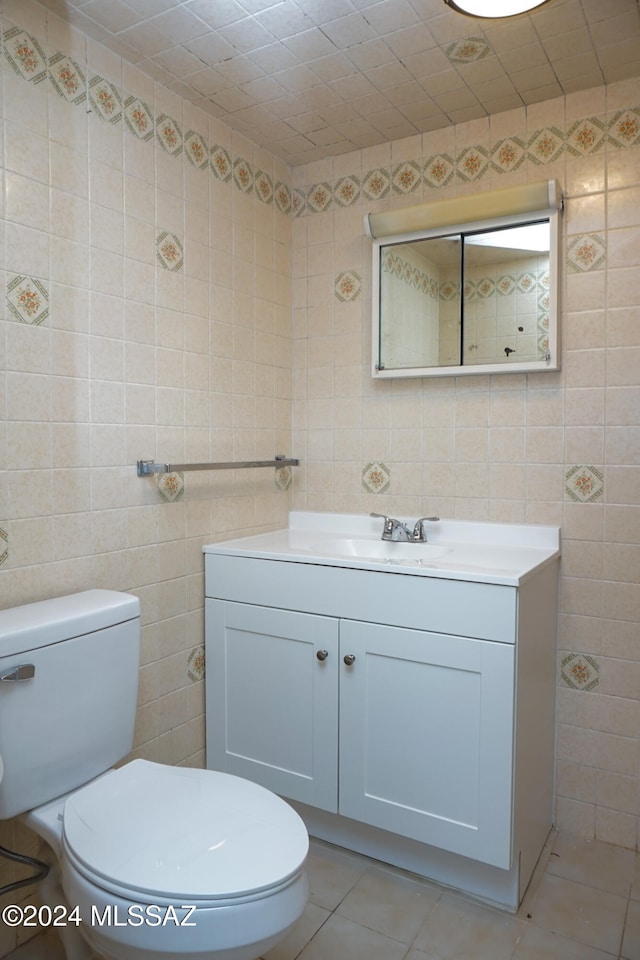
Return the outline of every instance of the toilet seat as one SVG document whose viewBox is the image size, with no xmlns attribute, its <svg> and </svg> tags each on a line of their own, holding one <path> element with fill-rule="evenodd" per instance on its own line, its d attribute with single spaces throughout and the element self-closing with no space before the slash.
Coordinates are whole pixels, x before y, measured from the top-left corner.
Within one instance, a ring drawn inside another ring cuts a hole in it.
<svg viewBox="0 0 640 960">
<path fill-rule="evenodd" d="M 63 849 L 70 865 L 91 884 L 137 903 L 192 903 L 200 907 L 221 906 L 271 896 L 294 881 L 303 870 L 308 850 L 308 834 L 298 814 L 280 798 L 260 786 L 228 774 L 205 770 L 167 766 L 137 759 L 78 790 L 66 799 L 63 817 Z"/>
</svg>

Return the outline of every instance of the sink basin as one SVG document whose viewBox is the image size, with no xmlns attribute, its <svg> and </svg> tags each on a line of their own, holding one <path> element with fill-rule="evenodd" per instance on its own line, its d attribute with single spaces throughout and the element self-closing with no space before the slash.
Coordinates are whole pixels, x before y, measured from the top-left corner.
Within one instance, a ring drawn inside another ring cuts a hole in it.
<svg viewBox="0 0 640 960">
<path fill-rule="evenodd" d="M 425 543 L 399 542 L 368 539 L 364 538 L 337 538 L 337 539 L 318 541 L 312 543 L 306 548 L 312 553 L 328 556 L 392 562 L 413 561 L 426 561 L 438 558 L 449 552 L 451 548 Z"/>
</svg>

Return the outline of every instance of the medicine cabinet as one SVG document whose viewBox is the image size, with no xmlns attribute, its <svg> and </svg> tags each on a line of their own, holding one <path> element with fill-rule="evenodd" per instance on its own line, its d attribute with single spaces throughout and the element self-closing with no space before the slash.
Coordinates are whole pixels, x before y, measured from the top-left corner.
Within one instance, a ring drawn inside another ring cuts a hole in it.
<svg viewBox="0 0 640 960">
<path fill-rule="evenodd" d="M 562 194 L 557 181 L 553 180 L 369 215 L 365 219 L 365 230 L 373 239 L 373 348 L 372 377 L 377 378 L 552 371 L 560 367 L 559 308 L 559 247 Z"/>
</svg>

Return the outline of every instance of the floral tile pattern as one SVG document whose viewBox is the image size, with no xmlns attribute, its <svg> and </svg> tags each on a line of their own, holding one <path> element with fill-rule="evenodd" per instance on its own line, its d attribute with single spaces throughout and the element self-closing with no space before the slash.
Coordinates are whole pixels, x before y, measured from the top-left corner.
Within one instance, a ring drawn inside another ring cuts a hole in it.
<svg viewBox="0 0 640 960">
<path fill-rule="evenodd" d="M 567 148 L 569 153 L 577 157 L 583 157 L 597 152 L 604 144 L 606 140 L 606 128 L 604 123 L 596 117 L 576 122 L 567 133 Z"/>
<path fill-rule="evenodd" d="M 94 111 L 104 120 L 113 124 L 120 122 L 122 118 L 122 105 L 120 93 L 113 84 L 96 75 L 92 77 L 89 83 L 89 100 Z"/>
<path fill-rule="evenodd" d="M 593 503 L 603 498 L 604 492 L 604 477 L 603 468 L 599 468 L 592 465 L 586 466 L 572 466 L 565 474 L 565 495 L 574 502 Z"/>
<path fill-rule="evenodd" d="M 276 205 L 283 214 L 289 214 L 292 209 L 291 193 L 288 187 L 283 183 L 279 181 L 276 184 L 274 188 L 274 196 Z"/>
<path fill-rule="evenodd" d="M 157 119 L 156 126 L 156 134 L 159 142 L 166 152 L 173 156 L 177 156 L 182 152 L 183 146 L 183 140 L 181 131 L 179 126 L 172 118 L 165 114 L 161 114 Z"/>
<path fill-rule="evenodd" d="M 606 241 L 602 236 L 595 234 L 589 234 L 570 238 L 567 247 L 567 267 L 570 272 L 585 272 L 599 269 L 604 266 L 606 258 Z"/>
<path fill-rule="evenodd" d="M 157 258 L 162 267 L 172 272 L 181 272 L 184 264 L 183 246 L 180 240 L 174 234 L 165 231 L 159 234 L 156 241 L 156 252 Z"/>
<path fill-rule="evenodd" d="M 6 298 L 7 306 L 10 313 L 18 322 L 36 325 L 40 325 L 49 317 L 49 293 L 47 287 L 42 281 L 35 278 L 20 276 L 15 276 L 8 281 Z"/>
<path fill-rule="evenodd" d="M 526 158 L 526 148 L 524 142 L 517 137 L 504 139 L 498 142 L 491 153 L 491 165 L 494 171 L 498 173 L 515 171 L 519 168 Z"/>
<path fill-rule="evenodd" d="M 145 102 L 132 96 L 125 98 L 124 107 L 124 115 L 126 123 L 128 129 L 134 136 L 143 141 L 148 141 L 153 137 L 154 125 L 151 110 Z"/>
<path fill-rule="evenodd" d="M 232 176 L 232 165 L 229 155 L 225 149 L 218 145 L 214 145 L 211 149 L 211 167 L 216 177 L 223 182 L 228 182 Z"/>
<path fill-rule="evenodd" d="M 86 83 L 84 75 L 77 63 L 67 56 L 57 52 L 49 61 L 49 77 L 54 88 L 59 95 L 69 102 L 78 105 L 86 100 Z"/>
<path fill-rule="evenodd" d="M 4 34 L 4 49 L 7 60 L 18 76 L 35 84 L 40 82 L 47 77 L 47 66 L 45 54 L 37 41 L 24 31 L 14 27 Z"/>
<path fill-rule="evenodd" d="M 592 691 L 599 683 L 599 665 L 593 657 L 579 653 L 571 653 L 562 659 L 560 673 L 564 684 L 573 689 L 585 691 Z"/>
<path fill-rule="evenodd" d="M 273 185 L 270 177 L 263 171 L 260 170 L 256 173 L 254 186 L 256 194 L 264 204 L 272 204 L 274 195 Z"/>
<path fill-rule="evenodd" d="M 275 472 L 275 485 L 281 490 L 285 491 L 290 488 L 293 480 L 293 474 L 290 466 L 285 466 L 281 467 L 276 467 Z"/>
<path fill-rule="evenodd" d="M 640 142 L 640 109 L 626 109 L 615 114 L 609 124 L 608 137 L 608 142 L 616 147 L 624 147 L 636 145 Z"/>
<path fill-rule="evenodd" d="M 391 178 L 388 171 L 384 169 L 380 169 L 367 172 L 362 183 L 362 189 L 366 198 L 370 200 L 376 200 L 384 198 L 389 192 L 391 185 Z"/>
<path fill-rule="evenodd" d="M 243 194 L 250 194 L 254 186 L 254 177 L 250 166 L 246 161 L 241 158 L 237 158 L 233 164 L 233 177 L 236 185 Z"/>
<path fill-rule="evenodd" d="M 437 187 L 446 186 L 452 179 L 455 173 L 455 163 L 452 157 L 447 154 L 439 154 L 429 158 L 425 164 L 423 175 L 426 184 L 431 187 Z"/>
<path fill-rule="evenodd" d="M 371 493 L 380 494 L 388 491 L 390 486 L 390 471 L 386 464 L 379 462 L 371 462 L 366 465 L 362 472 L 362 486 Z"/>
<path fill-rule="evenodd" d="M 181 472 L 173 472 L 175 473 L 158 474 L 156 478 L 157 487 L 161 498 L 167 502 L 174 502 L 182 500 L 184 496 L 184 474 Z"/>
<path fill-rule="evenodd" d="M 307 198 L 307 202 L 310 208 L 316 212 L 321 212 L 325 210 L 331 205 L 332 199 L 332 190 L 328 183 L 321 183 L 314 186 Z"/>
<path fill-rule="evenodd" d="M 189 162 L 199 170 L 207 170 L 209 163 L 208 149 L 202 136 L 193 130 L 189 130 L 184 137 L 184 150 Z"/>
<path fill-rule="evenodd" d="M 486 40 L 481 37 L 471 37 L 449 44 L 445 49 L 445 53 L 448 59 L 454 63 L 468 63 L 477 61 L 484 58 L 491 52 L 491 48 Z"/>
<path fill-rule="evenodd" d="M 419 165 L 415 162 L 408 162 L 396 166 L 393 172 L 391 180 L 394 192 L 398 194 L 407 194 L 416 190 L 421 185 L 421 170 Z"/>
<path fill-rule="evenodd" d="M 360 275 L 354 271 L 349 271 L 338 274 L 335 283 L 335 290 L 336 298 L 341 302 L 351 302 L 359 298 L 361 291 L 362 284 Z"/>
<path fill-rule="evenodd" d="M 527 149 L 529 158 L 534 164 L 543 165 L 553 162 L 559 157 L 563 150 L 564 146 L 564 136 L 561 131 L 554 127 L 538 131 L 532 135 L 528 143 Z"/>
<path fill-rule="evenodd" d="M 361 192 L 360 182 L 356 177 L 348 176 L 339 179 L 336 185 L 335 192 L 335 198 L 336 202 L 339 206 L 346 207 L 354 203 L 359 199 Z"/>
<path fill-rule="evenodd" d="M 9 552 L 9 541 L 8 532 L 5 525 L 0 525 L 0 566 L 4 564 L 8 560 Z"/>
<path fill-rule="evenodd" d="M 199 681 L 205 679 L 205 649 L 203 645 L 198 645 L 191 650 L 187 659 L 187 678 L 193 682 Z"/>
<path fill-rule="evenodd" d="M 489 162 L 487 152 L 482 148 L 469 148 L 462 152 L 459 156 L 456 163 L 456 168 L 459 178 L 465 182 L 470 182 L 479 179 L 486 173 L 489 168 Z"/>
</svg>

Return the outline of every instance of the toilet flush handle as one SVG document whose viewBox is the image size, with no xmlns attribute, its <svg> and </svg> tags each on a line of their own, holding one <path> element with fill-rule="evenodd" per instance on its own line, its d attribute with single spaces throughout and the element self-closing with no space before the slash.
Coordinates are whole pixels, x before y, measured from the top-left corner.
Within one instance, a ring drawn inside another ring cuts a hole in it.
<svg viewBox="0 0 640 960">
<path fill-rule="evenodd" d="M 0 676 L 0 682 L 17 682 L 32 679 L 35 673 L 35 666 L 32 664 L 20 664 L 8 672 Z"/>
</svg>

